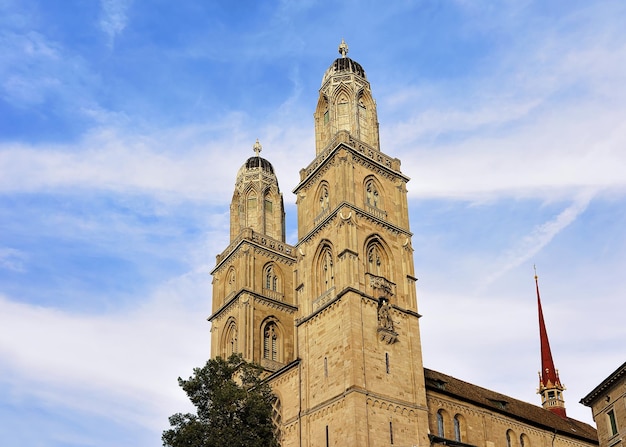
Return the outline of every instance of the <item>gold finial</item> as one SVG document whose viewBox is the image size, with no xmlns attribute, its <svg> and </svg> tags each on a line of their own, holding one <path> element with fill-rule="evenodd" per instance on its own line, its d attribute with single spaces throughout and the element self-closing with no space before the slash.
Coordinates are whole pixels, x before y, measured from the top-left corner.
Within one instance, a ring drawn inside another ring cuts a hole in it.
<svg viewBox="0 0 626 447">
<path fill-rule="evenodd" d="M 253 149 L 257 156 L 258 157 L 262 149 L 262 147 L 257 137 L 255 144 L 253 145 Z"/>
<path fill-rule="evenodd" d="M 348 46 L 345 42 L 343 38 L 342 39 L 342 40 L 338 50 L 340 54 L 341 54 L 343 58 L 347 57 L 348 50 Z"/>
<path fill-rule="evenodd" d="M 533 267 L 535 275 L 535 279 L 537 279 L 538 278 L 537 273 L 536 265 L 534 264 L 533 263 Z"/>
</svg>

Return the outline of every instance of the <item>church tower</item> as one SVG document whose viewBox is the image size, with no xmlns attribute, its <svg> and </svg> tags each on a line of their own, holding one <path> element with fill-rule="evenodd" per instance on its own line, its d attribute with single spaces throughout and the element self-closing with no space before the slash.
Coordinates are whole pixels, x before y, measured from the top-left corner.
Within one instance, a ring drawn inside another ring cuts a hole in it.
<svg viewBox="0 0 626 447">
<path fill-rule="evenodd" d="M 540 336 L 541 354 L 541 370 L 539 373 L 539 387 L 537 393 L 541 395 L 542 407 L 564 418 L 567 418 L 563 396 L 565 388 L 561 383 L 558 372 L 555 367 L 550 347 L 543 315 L 539 291 L 538 278 L 535 273 L 535 278 L 537 298 Z"/>
<path fill-rule="evenodd" d="M 378 446 L 390 445 L 409 446 L 428 446 L 428 415 L 420 336 L 406 184 L 410 179 L 400 171 L 400 162 L 380 150 L 376 105 L 363 66 L 347 57 L 348 47 L 342 40 L 338 57 L 324 74 L 314 115 L 316 140 L 315 159 L 300 172 L 300 180 L 295 189 L 297 208 L 298 241 L 295 247 L 285 243 L 285 223 L 283 202 L 272 163 L 260 156 L 261 146 L 258 140 L 253 147 L 255 153 L 238 171 L 230 211 L 230 244 L 217 258 L 213 276 L 211 355 L 225 357 L 236 352 L 264 367 L 276 396 L 274 419 L 283 447 Z"/>
<path fill-rule="evenodd" d="M 294 359 L 294 316 L 297 309 L 293 300 L 293 269 L 295 265 L 294 247 L 285 243 L 285 217 L 283 199 L 272 164 L 260 156 L 261 145 L 257 139 L 253 147 L 256 155 L 249 158 L 238 171 L 230 211 L 230 244 L 217 258 L 216 266 L 211 273 L 213 277 L 212 314 L 209 318 L 211 324 L 211 356 L 227 357 L 233 353 L 241 353 L 245 359 L 262 365 L 269 371 L 274 371 Z"/>
<path fill-rule="evenodd" d="M 343 40 L 339 48 L 340 57 L 333 62 L 324 75 L 315 114 L 316 158 L 300 172 L 300 182 L 293 191 L 297 195 L 298 223 L 297 263 L 294 278 L 298 310 L 296 322 L 297 352 L 300 362 L 299 388 L 301 392 L 299 405 L 301 442 L 286 445 L 319 446 L 338 446 L 427 445 L 428 424 L 413 262 L 412 234 L 409 228 L 406 185 L 409 180 L 400 170 L 400 161 L 383 153 L 379 146 L 377 113 L 369 82 L 361 65 L 347 57 L 348 48 Z"/>
<path fill-rule="evenodd" d="M 282 447 L 410 447 L 487 445 L 597 447 L 592 428 L 565 417 L 562 386 L 551 355 L 537 286 L 542 362 L 539 391 L 544 406 L 550 412 L 423 367 L 412 240 L 409 222 L 407 191 L 408 178 L 401 170 L 401 162 L 381 150 L 376 104 L 364 68 L 348 56 L 348 46 L 342 40 L 338 57 L 324 73 L 314 114 L 315 152 L 310 163 L 300 171 L 299 181 L 293 191 L 296 196 L 298 241 L 294 246 L 286 243 L 283 199 L 273 165 L 261 155 L 262 147 L 257 139 L 251 155 L 237 172 L 230 209 L 230 243 L 218 257 L 212 273 L 211 357 L 240 353 L 245 359 L 261 365 L 276 397 L 273 406 L 273 420 Z"/>
</svg>

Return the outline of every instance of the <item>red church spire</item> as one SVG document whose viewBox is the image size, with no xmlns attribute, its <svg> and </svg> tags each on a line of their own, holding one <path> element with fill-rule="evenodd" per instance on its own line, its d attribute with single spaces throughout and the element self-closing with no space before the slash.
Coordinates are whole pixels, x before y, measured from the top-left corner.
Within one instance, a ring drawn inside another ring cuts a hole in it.
<svg viewBox="0 0 626 447">
<path fill-rule="evenodd" d="M 554 365 L 544 320 L 539 291 L 538 278 L 535 267 L 535 278 L 537 298 L 539 322 L 539 327 L 541 350 L 541 370 L 539 373 L 539 388 L 537 393 L 541 395 L 543 408 L 544 408 L 564 418 L 566 417 L 566 412 L 563 397 L 563 392 L 566 388 L 561 384 L 558 372 Z"/>
</svg>

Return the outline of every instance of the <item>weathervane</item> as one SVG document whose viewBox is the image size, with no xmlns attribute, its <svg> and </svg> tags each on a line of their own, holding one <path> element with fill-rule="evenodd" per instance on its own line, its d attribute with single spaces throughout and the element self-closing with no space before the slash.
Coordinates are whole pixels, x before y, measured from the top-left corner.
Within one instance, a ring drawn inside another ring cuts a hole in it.
<svg viewBox="0 0 626 447">
<path fill-rule="evenodd" d="M 348 50 L 348 46 L 345 42 L 343 38 L 342 39 L 342 40 L 338 50 L 340 54 L 341 54 L 343 58 L 347 57 Z"/>
<path fill-rule="evenodd" d="M 259 155 L 262 149 L 262 147 L 257 137 L 255 144 L 253 145 L 253 149 L 256 154 L 257 157 L 261 156 Z"/>
</svg>

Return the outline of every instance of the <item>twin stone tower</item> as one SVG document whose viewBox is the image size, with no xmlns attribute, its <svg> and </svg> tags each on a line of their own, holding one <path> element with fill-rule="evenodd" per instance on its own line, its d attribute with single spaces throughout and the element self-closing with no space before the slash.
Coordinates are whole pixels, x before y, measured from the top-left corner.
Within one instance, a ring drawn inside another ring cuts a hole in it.
<svg viewBox="0 0 626 447">
<path fill-rule="evenodd" d="M 295 246 L 285 243 L 285 216 L 283 200 L 272 164 L 260 156 L 261 144 L 254 144 L 255 154 L 239 170 L 230 209 L 230 244 L 217 258 L 213 276 L 211 355 L 226 357 L 235 352 L 265 368 L 277 398 L 274 414 L 283 446 L 308 445 L 387 445 L 391 435 L 398 445 L 427 445 L 428 422 L 417 304 L 406 186 L 409 178 L 400 171 L 400 161 L 381 152 L 376 105 L 363 67 L 347 56 L 348 46 L 341 42 L 340 55 L 324 74 L 314 117 L 316 149 L 314 160 L 300 172 L 300 181 L 293 191 L 297 195 L 298 241 Z"/>
</svg>

